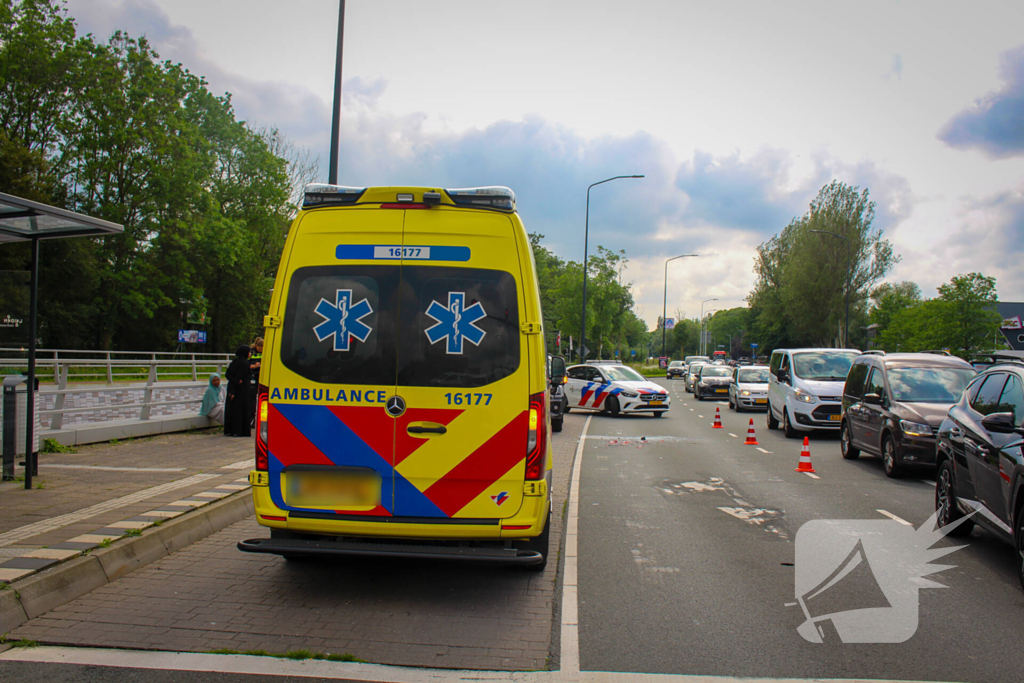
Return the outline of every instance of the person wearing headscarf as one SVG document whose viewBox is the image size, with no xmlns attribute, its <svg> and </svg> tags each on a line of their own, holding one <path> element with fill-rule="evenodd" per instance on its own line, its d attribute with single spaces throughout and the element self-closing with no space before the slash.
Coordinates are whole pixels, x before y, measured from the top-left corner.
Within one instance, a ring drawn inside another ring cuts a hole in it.
<svg viewBox="0 0 1024 683">
<path fill-rule="evenodd" d="M 209 376 L 209 384 L 204 394 L 199 414 L 207 417 L 213 422 L 220 424 L 224 424 L 224 400 L 222 396 L 221 381 L 219 374 L 214 373 Z"/>
<path fill-rule="evenodd" d="M 224 412 L 224 435 L 229 436 L 242 436 L 247 437 L 251 435 L 251 419 L 248 404 L 249 385 L 251 374 L 249 363 L 250 347 L 243 345 L 236 350 L 236 357 L 230 364 L 226 372 L 227 386 L 227 395 Z"/>
<path fill-rule="evenodd" d="M 257 337 L 252 344 L 249 360 L 249 365 L 251 374 L 248 399 L 249 400 L 250 420 L 254 425 L 258 390 L 260 370 L 261 365 L 264 341 L 262 337 Z"/>
</svg>

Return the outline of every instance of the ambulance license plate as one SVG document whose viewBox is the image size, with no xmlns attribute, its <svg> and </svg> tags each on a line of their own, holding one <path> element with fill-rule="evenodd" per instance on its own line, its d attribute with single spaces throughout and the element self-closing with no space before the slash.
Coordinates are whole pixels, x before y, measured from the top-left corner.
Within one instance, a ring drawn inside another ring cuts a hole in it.
<svg viewBox="0 0 1024 683">
<path fill-rule="evenodd" d="M 648 402 L 648 405 L 655 406 L 659 406 L 663 405 L 663 401 L 658 400 L 656 401 L 652 401 Z"/>
<path fill-rule="evenodd" d="M 353 507 L 374 507 L 380 503 L 381 493 L 381 479 L 377 473 L 340 472 L 287 472 L 287 502 L 290 506 L 315 508 L 320 507 L 335 509 Z"/>
</svg>

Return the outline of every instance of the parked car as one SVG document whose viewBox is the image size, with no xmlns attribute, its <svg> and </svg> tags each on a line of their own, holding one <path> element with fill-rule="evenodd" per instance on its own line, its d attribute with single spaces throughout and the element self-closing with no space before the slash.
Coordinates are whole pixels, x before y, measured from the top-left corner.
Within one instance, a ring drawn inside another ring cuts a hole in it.
<svg viewBox="0 0 1024 683">
<path fill-rule="evenodd" d="M 842 394 L 847 374 L 855 358 L 861 354 L 857 349 L 806 348 L 802 349 L 777 349 L 773 351 L 770 364 L 767 419 L 767 425 L 770 430 L 777 429 L 781 422 L 786 438 L 794 438 L 805 432 L 817 429 L 839 430 L 841 418 Z"/>
<path fill-rule="evenodd" d="M 687 366 L 687 370 L 684 376 L 684 389 L 688 392 L 693 393 L 693 389 L 695 380 L 700 367 L 711 364 L 709 360 L 694 360 Z"/>
<path fill-rule="evenodd" d="M 567 381 L 567 374 L 565 361 L 562 356 L 548 356 L 548 381 L 551 423 L 553 432 L 560 432 L 563 426 L 564 414 L 568 412 L 568 402 L 564 387 Z"/>
<path fill-rule="evenodd" d="M 979 375 L 968 385 L 961 398 L 949 411 L 937 433 L 937 475 L 935 501 L 939 527 L 961 522 L 949 532 L 954 536 L 967 535 L 976 523 L 1016 547 L 1015 560 L 1019 580 L 1024 588 L 1024 453 L 1022 447 L 1024 432 L 1024 363 L 1015 362 L 994 365 Z"/>
<path fill-rule="evenodd" d="M 729 387 L 729 407 L 737 411 L 767 408 L 768 376 L 769 366 L 740 365 L 733 370 L 733 380 Z"/>
<path fill-rule="evenodd" d="M 882 457 L 886 474 L 891 477 L 898 476 L 907 464 L 934 465 L 936 454 L 935 430 L 942 422 L 949 408 L 959 400 L 964 389 L 977 372 L 970 364 L 957 357 L 923 353 L 861 355 L 855 360 L 847 377 L 843 393 L 840 445 L 844 459 L 855 459 L 863 452 Z"/>
<path fill-rule="evenodd" d="M 707 398 L 714 398 L 721 399 L 728 398 L 729 386 L 732 381 L 732 369 L 724 365 L 700 365 L 695 379 L 693 393 L 698 400 L 703 400 Z"/>
<path fill-rule="evenodd" d="M 671 361 L 667 369 L 667 374 L 666 379 L 673 380 L 678 377 L 683 377 L 685 373 L 685 369 L 683 361 Z"/>
</svg>

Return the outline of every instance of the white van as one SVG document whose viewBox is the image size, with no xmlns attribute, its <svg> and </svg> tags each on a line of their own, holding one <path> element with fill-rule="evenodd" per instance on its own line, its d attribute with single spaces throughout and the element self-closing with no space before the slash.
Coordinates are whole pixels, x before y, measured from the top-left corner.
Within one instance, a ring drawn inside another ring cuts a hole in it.
<svg viewBox="0 0 1024 683">
<path fill-rule="evenodd" d="M 777 429 L 781 421 L 786 437 L 793 438 L 799 436 L 799 432 L 808 432 L 817 429 L 838 430 L 840 426 L 843 390 L 847 374 L 854 360 L 862 352 L 854 349 L 808 348 L 804 349 L 776 349 L 772 354 L 769 369 L 767 423 L 768 429 Z"/>
</svg>

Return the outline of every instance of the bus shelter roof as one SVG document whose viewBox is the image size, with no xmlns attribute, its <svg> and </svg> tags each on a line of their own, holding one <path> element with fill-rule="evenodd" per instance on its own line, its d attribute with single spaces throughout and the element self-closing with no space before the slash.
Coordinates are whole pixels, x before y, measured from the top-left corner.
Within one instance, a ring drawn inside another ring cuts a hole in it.
<svg viewBox="0 0 1024 683">
<path fill-rule="evenodd" d="M 124 226 L 4 193 L 0 193 L 0 242 L 26 241 L 34 239 L 50 239 L 123 233 Z"/>
</svg>

